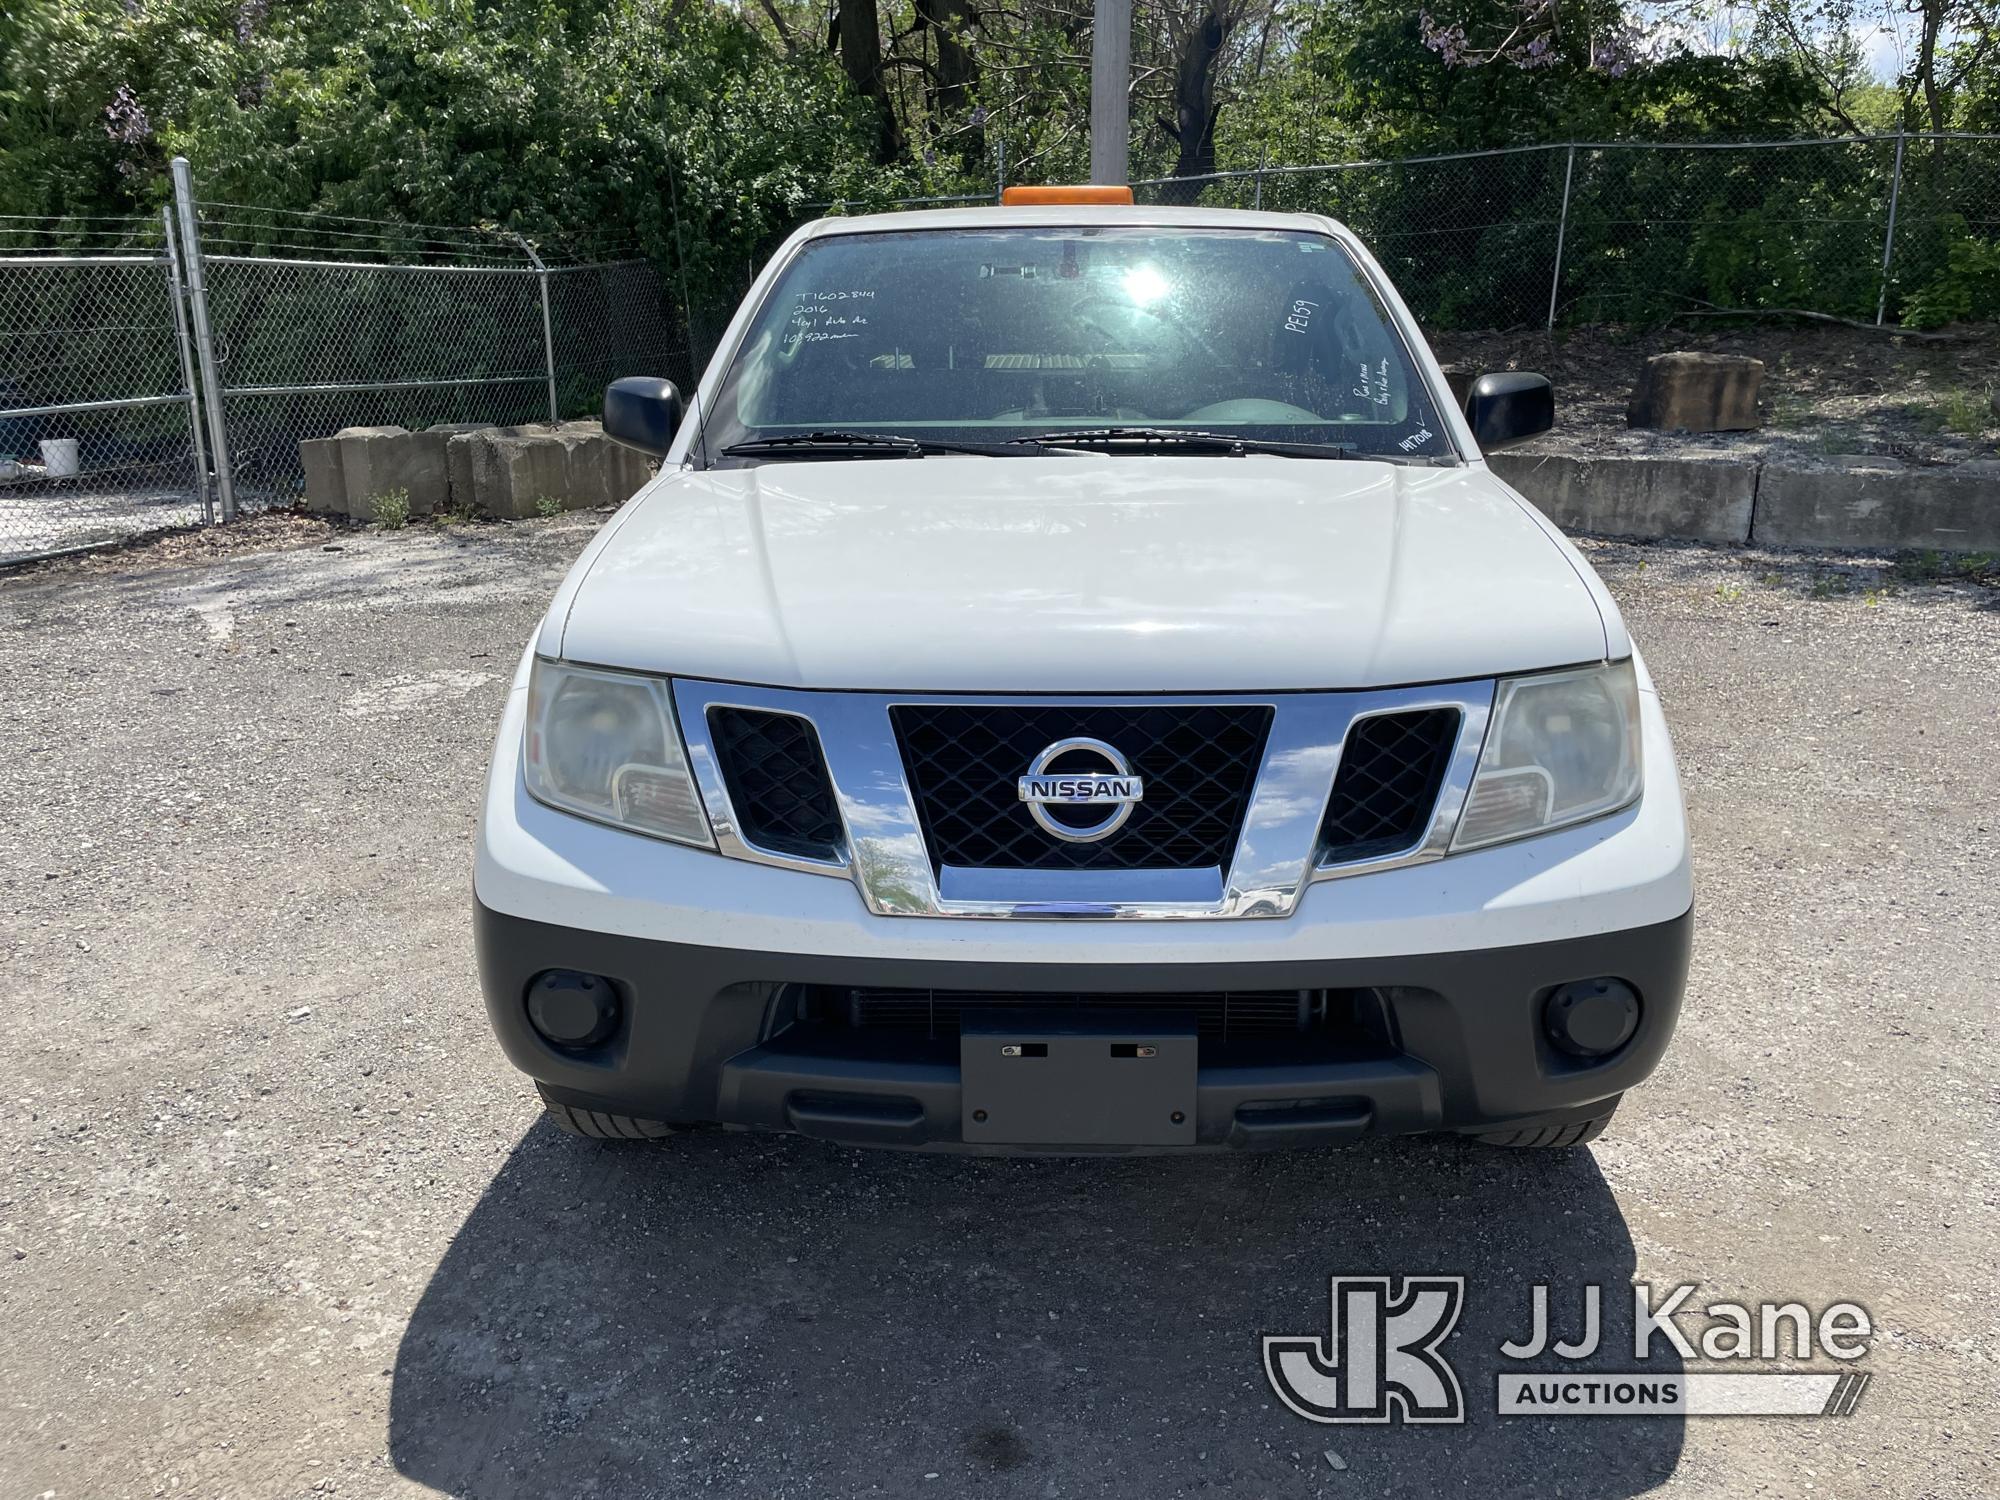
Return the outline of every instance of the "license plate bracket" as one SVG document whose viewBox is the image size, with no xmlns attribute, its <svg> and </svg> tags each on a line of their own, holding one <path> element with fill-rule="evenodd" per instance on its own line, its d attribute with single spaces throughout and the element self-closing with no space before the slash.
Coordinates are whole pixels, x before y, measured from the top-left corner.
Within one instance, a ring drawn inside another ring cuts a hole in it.
<svg viewBox="0 0 2000 1500">
<path fill-rule="evenodd" d="M 962 1138 L 969 1143 L 1084 1147 L 1193 1145 L 1199 1042 L 1193 1022 L 1168 1015 L 1083 1013 L 1052 1024 L 998 1011 L 971 1011 L 961 1021 Z"/>
</svg>

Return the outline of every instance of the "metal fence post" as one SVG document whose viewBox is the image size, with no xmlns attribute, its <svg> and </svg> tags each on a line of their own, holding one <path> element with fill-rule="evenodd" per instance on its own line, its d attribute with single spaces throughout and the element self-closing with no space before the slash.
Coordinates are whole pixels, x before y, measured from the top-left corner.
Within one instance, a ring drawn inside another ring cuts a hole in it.
<svg viewBox="0 0 2000 1500">
<path fill-rule="evenodd" d="M 523 236 L 516 234 L 513 237 L 529 260 L 538 280 L 544 338 L 550 420 L 552 424 L 560 422 L 549 293 L 549 272 L 533 247 Z"/>
<path fill-rule="evenodd" d="M 1563 190 L 1548 307 L 1547 332 L 1553 334 L 1561 281 L 1563 256 L 1576 150 L 1575 143 L 1568 146 Z"/>
<path fill-rule="evenodd" d="M 1882 262 L 1876 325 L 1881 327 L 1885 320 L 1887 295 L 1889 284 L 1901 184 L 1904 164 L 1906 135 L 1901 127 L 1897 132 L 1891 190 Z"/>
<path fill-rule="evenodd" d="M 995 203 L 1003 202 L 1007 184 L 1005 138 L 996 135 L 995 139 L 997 159 Z"/>
<path fill-rule="evenodd" d="M 230 522 L 237 516 L 223 405 L 208 309 L 205 275 L 189 165 L 185 157 L 172 158 L 171 174 L 186 263 L 189 300 L 204 403 L 207 409 L 218 497 L 224 522 Z"/>
<path fill-rule="evenodd" d="M 179 251 L 172 209 L 163 205 L 161 212 L 169 289 L 183 383 L 187 394 L 187 411 L 204 524 L 213 524 L 215 519 L 209 487 L 206 446 L 203 434 L 203 409 L 197 393 L 196 376 L 184 302 L 183 276 L 179 262 Z"/>
</svg>

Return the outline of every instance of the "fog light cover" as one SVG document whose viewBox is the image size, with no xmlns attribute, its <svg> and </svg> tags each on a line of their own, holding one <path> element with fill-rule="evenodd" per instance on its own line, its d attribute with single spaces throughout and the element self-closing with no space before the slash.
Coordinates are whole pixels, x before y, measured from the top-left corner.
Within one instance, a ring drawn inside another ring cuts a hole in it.
<svg viewBox="0 0 2000 1500">
<path fill-rule="evenodd" d="M 1639 998 L 1631 986 L 1618 979 L 1600 978 L 1562 985 L 1551 994 L 1544 1008 L 1545 1031 L 1553 1045 L 1574 1057 L 1604 1058 L 1622 1048 L 1636 1032 L 1640 1013 Z"/>
<path fill-rule="evenodd" d="M 615 986 L 605 977 L 566 970 L 549 970 L 537 975 L 529 984 L 526 1001 L 529 1018 L 537 1033 L 552 1044 L 567 1049 L 584 1049 L 601 1044 L 616 1031 L 622 1009 Z"/>
</svg>

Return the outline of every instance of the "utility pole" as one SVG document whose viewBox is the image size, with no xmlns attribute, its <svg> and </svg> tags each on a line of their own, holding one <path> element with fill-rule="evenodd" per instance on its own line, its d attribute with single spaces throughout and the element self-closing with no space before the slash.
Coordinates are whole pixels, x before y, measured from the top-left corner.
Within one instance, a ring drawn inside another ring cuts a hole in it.
<svg viewBox="0 0 2000 1500">
<path fill-rule="evenodd" d="M 1095 0 L 1092 64 L 1091 109 L 1091 181 L 1095 184 L 1122 185 L 1129 180 L 1129 90 L 1131 57 L 1132 0 Z"/>
</svg>

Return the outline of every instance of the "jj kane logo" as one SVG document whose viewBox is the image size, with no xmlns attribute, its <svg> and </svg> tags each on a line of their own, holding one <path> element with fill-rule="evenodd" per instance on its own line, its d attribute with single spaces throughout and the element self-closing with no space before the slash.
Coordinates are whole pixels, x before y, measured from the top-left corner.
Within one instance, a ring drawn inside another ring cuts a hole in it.
<svg viewBox="0 0 2000 1500">
<path fill-rule="evenodd" d="M 1465 1283 L 1463 1277 L 1408 1277 L 1393 1297 L 1389 1277 L 1332 1277 L 1329 1338 L 1266 1336 L 1263 1340 L 1264 1366 L 1275 1393 L 1294 1413 L 1318 1423 L 1387 1423 L 1395 1416 L 1410 1423 L 1462 1423 L 1464 1402 L 1455 1371 L 1437 1348 L 1455 1326 L 1463 1306 Z"/>
<path fill-rule="evenodd" d="M 1714 1302 L 1700 1309 L 1708 1324 L 1699 1330 L 1678 1320 L 1692 1314 L 1693 1284 L 1663 1290 L 1632 1284 L 1631 1356 L 1637 1366 L 1665 1352 L 1672 1367 L 1606 1371 L 1578 1367 L 1603 1347 L 1602 1288 L 1584 1284 L 1575 1337 L 1558 1337 L 1546 1283 L 1531 1287 L 1528 1336 L 1499 1343 L 1501 1359 L 1539 1364 L 1536 1369 L 1501 1369 L 1494 1386 L 1497 1415 L 1735 1415 L 1848 1416 L 1856 1410 L 1872 1377 L 1852 1368 L 1828 1372 L 1783 1367 L 1821 1357 L 1850 1366 L 1865 1357 L 1874 1329 L 1868 1310 L 1854 1302 L 1834 1302 L 1816 1314 L 1800 1301 Z M 1466 1300 L 1466 1278 L 1337 1276 L 1330 1280 L 1330 1324 L 1326 1337 L 1267 1335 L 1262 1340 L 1263 1369 L 1274 1392 L 1290 1411 L 1314 1423 L 1463 1423 L 1467 1415 L 1458 1376 L 1440 1347 L 1456 1328 Z M 1745 1359 L 1777 1363 L 1782 1367 L 1745 1370 L 1730 1366 Z M 1698 1359 L 1712 1367 L 1687 1371 L 1677 1361 Z"/>
</svg>

